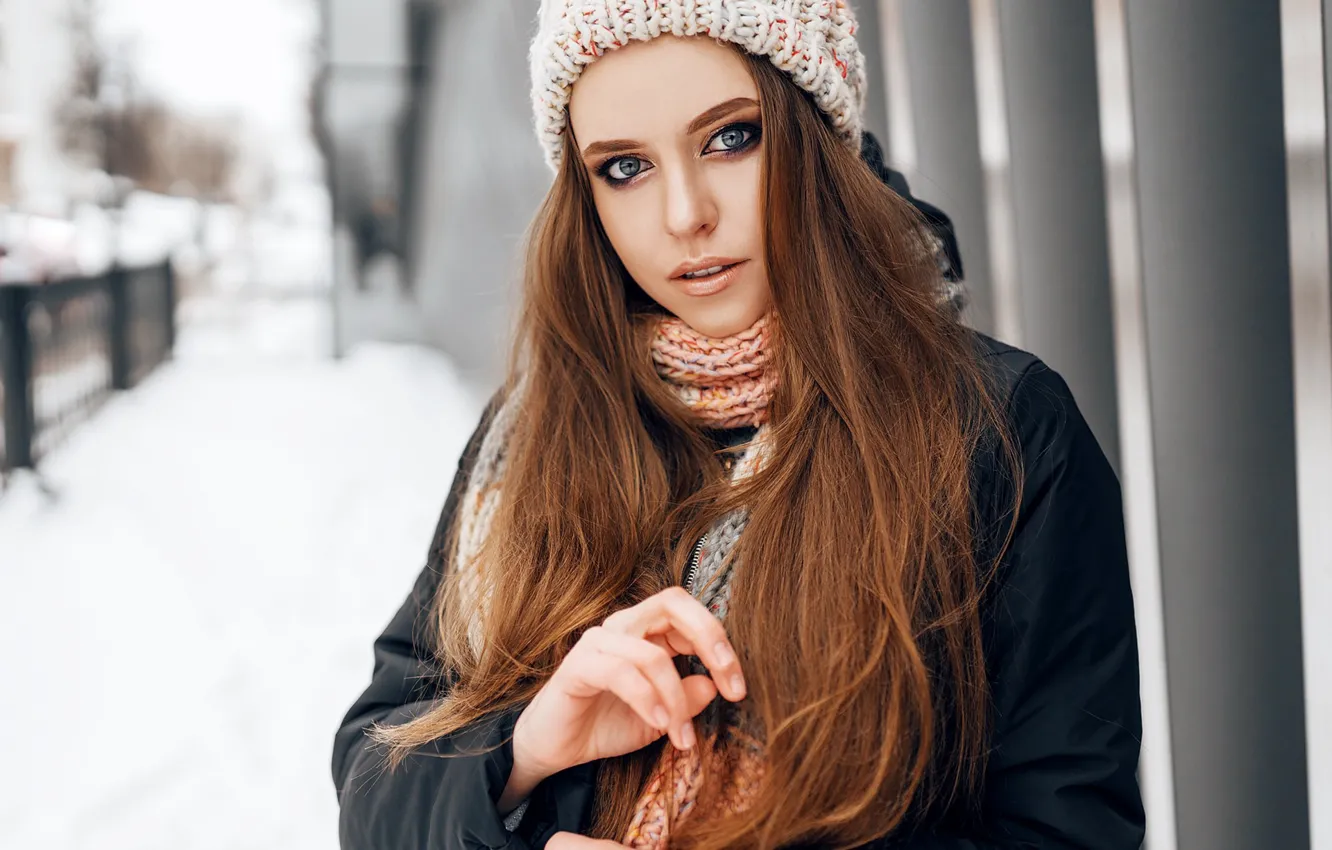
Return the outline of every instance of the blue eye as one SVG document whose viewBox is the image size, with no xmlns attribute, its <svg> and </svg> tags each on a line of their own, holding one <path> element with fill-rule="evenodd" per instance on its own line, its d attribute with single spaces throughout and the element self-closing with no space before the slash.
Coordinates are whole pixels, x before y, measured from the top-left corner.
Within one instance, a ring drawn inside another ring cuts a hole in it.
<svg viewBox="0 0 1332 850">
<path fill-rule="evenodd" d="M 625 182 L 640 174 L 644 169 L 644 161 L 636 157 L 626 157 L 613 158 L 601 167 L 601 174 L 613 183 Z"/>
<path fill-rule="evenodd" d="M 728 153 L 734 153 L 748 148 L 758 137 L 758 128 L 753 125 L 745 124 L 738 124 L 724 128 L 711 138 L 705 152 Z"/>
</svg>

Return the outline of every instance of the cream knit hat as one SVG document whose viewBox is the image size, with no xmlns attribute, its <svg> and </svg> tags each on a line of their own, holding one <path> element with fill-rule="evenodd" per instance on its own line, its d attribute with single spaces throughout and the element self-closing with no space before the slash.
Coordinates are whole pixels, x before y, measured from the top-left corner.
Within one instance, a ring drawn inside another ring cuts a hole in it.
<svg viewBox="0 0 1332 850">
<path fill-rule="evenodd" d="M 864 58 L 855 39 L 858 24 L 846 0 L 542 0 L 538 30 L 531 47 L 532 96 L 537 133 L 550 167 L 559 168 L 570 93 L 583 68 L 606 52 L 634 41 L 647 41 L 662 35 L 703 36 L 738 45 L 753 55 L 764 56 L 810 94 L 848 145 L 859 151 L 866 84 Z"/>
</svg>

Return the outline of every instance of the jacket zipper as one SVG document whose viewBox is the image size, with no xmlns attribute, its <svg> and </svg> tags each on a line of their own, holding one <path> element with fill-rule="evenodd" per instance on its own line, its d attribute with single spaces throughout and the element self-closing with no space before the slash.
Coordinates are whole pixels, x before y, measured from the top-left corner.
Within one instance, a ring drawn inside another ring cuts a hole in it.
<svg viewBox="0 0 1332 850">
<path fill-rule="evenodd" d="M 692 586 L 697 573 L 702 550 L 708 537 L 706 532 L 697 542 L 694 547 L 684 575 L 682 584 L 685 589 L 692 592 Z"/>
</svg>

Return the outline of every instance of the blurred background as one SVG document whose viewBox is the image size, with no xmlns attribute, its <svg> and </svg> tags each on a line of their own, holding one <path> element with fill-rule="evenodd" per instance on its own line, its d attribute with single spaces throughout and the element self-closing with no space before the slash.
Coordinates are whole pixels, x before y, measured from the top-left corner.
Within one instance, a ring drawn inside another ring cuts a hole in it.
<svg viewBox="0 0 1332 850">
<path fill-rule="evenodd" d="M 0 0 L 0 724 L 0 847 L 20 849 L 336 848 L 336 799 L 327 768 L 334 727 L 370 675 L 370 646 L 417 576 L 462 445 L 501 372 L 524 230 L 549 181 L 530 127 L 526 55 L 538 0 Z M 1152 850 L 1332 850 L 1332 286 L 1329 275 L 1328 80 L 1332 78 L 1332 13 L 1316 0 L 857 0 L 871 80 L 868 122 L 919 195 L 951 213 L 960 234 L 974 326 L 1038 353 L 1066 376 L 1125 486 L 1143 677 L 1143 781 Z"/>
</svg>

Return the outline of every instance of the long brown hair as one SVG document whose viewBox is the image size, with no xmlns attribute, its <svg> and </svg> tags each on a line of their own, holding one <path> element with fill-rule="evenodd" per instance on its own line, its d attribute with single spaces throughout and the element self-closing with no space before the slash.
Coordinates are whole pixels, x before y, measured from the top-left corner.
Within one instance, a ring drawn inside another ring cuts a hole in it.
<svg viewBox="0 0 1332 850">
<path fill-rule="evenodd" d="M 531 233 L 523 305 L 508 387 L 526 375 L 521 412 L 508 446 L 503 496 L 483 554 L 487 609 L 480 652 L 472 650 L 457 587 L 446 579 L 433 609 L 441 660 L 456 682 L 437 707 L 407 725 L 376 731 L 395 763 L 413 749 L 489 714 L 530 700 L 587 627 L 677 581 L 691 545 L 715 519 L 743 504 L 752 516 L 739 545 L 728 629 L 746 672 L 753 709 L 766 732 L 766 779 L 753 806 L 741 814 L 692 817 L 672 831 L 672 848 L 774 847 L 808 841 L 852 847 L 892 832 L 915 812 L 975 799 L 985 762 L 989 705 L 978 608 L 994 557 L 983 557 L 972 490 L 973 461 L 984 446 L 1000 446 L 1017 481 L 1012 443 L 969 334 L 940 303 L 938 273 L 919 218 L 840 141 L 811 100 L 766 60 L 748 58 L 758 87 L 763 119 L 766 258 L 778 327 L 773 359 L 779 383 L 770 408 L 771 456 L 761 471 L 741 486 L 727 484 L 713 446 L 656 377 L 646 346 L 656 308 L 630 279 L 599 224 L 588 176 L 571 143 Z M 619 840 L 662 743 L 600 765 L 593 834 Z"/>
</svg>

